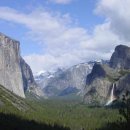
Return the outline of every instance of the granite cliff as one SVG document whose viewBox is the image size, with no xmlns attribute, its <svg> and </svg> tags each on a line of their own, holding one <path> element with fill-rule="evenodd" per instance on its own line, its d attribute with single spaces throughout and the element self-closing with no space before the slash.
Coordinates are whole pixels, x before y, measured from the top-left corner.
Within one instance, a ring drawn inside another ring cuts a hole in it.
<svg viewBox="0 0 130 130">
<path fill-rule="evenodd" d="M 92 68 L 95 63 L 108 64 L 108 61 L 100 60 L 102 61 L 92 61 L 84 63 L 81 63 L 70 67 L 70 68 L 65 69 L 60 68 L 56 70 L 53 72 L 46 72 L 38 74 L 35 77 L 35 79 L 38 84 L 42 88 L 44 93 L 47 97 L 56 96 L 65 96 L 76 93 L 74 94 L 82 95 L 83 93 L 84 88 L 86 84 L 86 79 L 87 75 L 91 72 Z"/>
<path fill-rule="evenodd" d="M 23 84 L 24 92 L 29 92 L 34 94 L 38 96 L 43 96 L 43 94 L 42 90 L 35 81 L 34 78 L 32 71 L 30 67 L 21 56 L 20 59 L 20 64 L 22 75 Z"/>
<path fill-rule="evenodd" d="M 63 96 L 68 95 L 74 93 L 78 93 L 82 91 L 85 86 L 86 81 L 86 77 L 91 71 L 93 64 L 94 63 L 83 63 L 71 67 L 67 69 L 58 69 L 54 72 L 50 72 L 42 73 L 39 75 L 35 76 L 36 81 L 41 88 L 42 88 L 44 93 L 47 97 L 56 96 Z"/>
<path fill-rule="evenodd" d="M 1 33 L 0 34 L 0 84 L 15 94 L 21 97 L 25 98 L 25 92 L 29 90 L 34 93 L 38 94 L 37 90 L 38 91 L 40 91 L 39 87 L 37 85 L 34 80 L 32 72 L 29 66 L 22 58 L 20 55 L 20 43 L 17 41 Z M 42 93 L 40 92 L 39 92 L 40 94 Z"/>
<path fill-rule="evenodd" d="M 110 67 L 117 69 L 130 69 L 130 47 L 128 47 L 124 45 L 120 45 L 116 47 L 114 53 L 113 53 L 111 58 L 110 61 Z"/>
<path fill-rule="evenodd" d="M 104 105 L 109 101 L 110 97 L 110 92 L 111 94 L 113 83 L 114 85 L 114 95 L 115 99 L 119 98 L 126 90 L 130 90 L 130 79 L 129 81 L 130 75 L 130 48 L 126 46 L 122 45 L 120 45 L 116 47 L 114 52 L 111 57 L 110 62 L 108 65 L 95 64 L 91 72 L 87 77 L 85 90 L 84 97 L 84 102 L 88 104 L 95 105 Z"/>
<path fill-rule="evenodd" d="M 18 95 L 24 98 L 25 97 L 23 87 L 23 83 L 21 70 L 20 65 L 20 44 L 19 42 L 8 37 L 0 33 L 0 84 L 3 85 L 3 86 L 17 95 Z"/>
</svg>

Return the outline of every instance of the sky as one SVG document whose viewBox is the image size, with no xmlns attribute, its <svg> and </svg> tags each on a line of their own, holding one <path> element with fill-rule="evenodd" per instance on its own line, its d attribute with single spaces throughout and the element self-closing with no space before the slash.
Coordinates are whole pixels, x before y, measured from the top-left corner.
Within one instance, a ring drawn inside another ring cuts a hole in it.
<svg viewBox="0 0 130 130">
<path fill-rule="evenodd" d="M 9 0 L 0 1 L 0 32 L 1 32 L 19 41 L 20 41 L 21 50 L 21 54 L 25 60 L 31 67 L 34 73 L 41 71 L 52 71 L 58 68 L 67 68 L 76 64 L 86 62 L 92 60 L 109 59 L 114 50 L 115 46 L 122 44 L 130 46 L 130 0 L 67 0 Z"/>
</svg>

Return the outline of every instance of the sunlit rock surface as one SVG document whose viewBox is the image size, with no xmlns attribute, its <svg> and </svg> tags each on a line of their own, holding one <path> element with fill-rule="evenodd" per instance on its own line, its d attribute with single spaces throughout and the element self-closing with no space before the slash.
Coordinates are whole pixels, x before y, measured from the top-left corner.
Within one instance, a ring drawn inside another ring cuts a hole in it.
<svg viewBox="0 0 130 130">
<path fill-rule="evenodd" d="M 19 46 L 20 46 L 19 42 L 8 37 L 0 33 L 0 84 L 3 85 L 3 86 L 17 95 L 24 98 L 25 97 L 24 93 L 23 86 L 22 74 L 20 64 L 20 50 Z"/>
<path fill-rule="evenodd" d="M 42 96 L 43 93 L 42 93 L 41 89 L 36 83 L 33 76 L 31 68 L 29 66 L 23 59 L 20 55 L 20 43 L 17 41 L 9 37 L 4 35 L 5 34 L 0 33 L 0 84 L 12 92 L 21 97 L 25 98 L 25 94 L 23 94 L 27 91 L 31 92 L 34 94 L 39 95 L 37 96 Z"/>
</svg>

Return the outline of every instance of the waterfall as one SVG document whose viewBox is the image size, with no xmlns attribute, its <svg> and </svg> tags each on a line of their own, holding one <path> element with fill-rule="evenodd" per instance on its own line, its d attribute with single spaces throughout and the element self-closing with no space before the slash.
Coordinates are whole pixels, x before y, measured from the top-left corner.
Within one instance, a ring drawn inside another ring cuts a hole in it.
<svg viewBox="0 0 130 130">
<path fill-rule="evenodd" d="M 114 99 L 114 85 L 115 87 L 114 83 L 113 85 L 110 97 L 110 98 L 111 103 Z"/>
<path fill-rule="evenodd" d="M 115 85 L 113 82 L 112 90 L 111 91 L 110 98 L 106 104 L 106 106 L 111 104 L 114 100 L 115 99 L 114 95 L 114 91 Z"/>
</svg>

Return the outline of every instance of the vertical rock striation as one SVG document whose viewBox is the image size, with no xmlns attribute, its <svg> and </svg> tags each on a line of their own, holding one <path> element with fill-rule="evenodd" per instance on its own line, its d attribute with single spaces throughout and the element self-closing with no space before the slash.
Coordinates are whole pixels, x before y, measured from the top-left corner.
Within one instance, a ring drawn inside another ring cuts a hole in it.
<svg viewBox="0 0 130 130">
<path fill-rule="evenodd" d="M 41 89 L 36 83 L 34 79 L 32 71 L 30 67 L 21 56 L 20 58 L 20 63 L 22 75 L 24 89 L 25 93 L 27 91 L 39 96 L 43 96 L 43 93 Z"/>
<path fill-rule="evenodd" d="M 19 96 L 25 98 L 23 87 L 23 83 L 21 70 L 20 63 L 20 47 L 19 49 L 20 44 L 19 42 L 10 38 L 6 36 L 1 33 L 0 34 L 0 84 L 4 86 L 6 88 L 14 93 Z"/>
<path fill-rule="evenodd" d="M 28 91 L 31 92 L 36 95 L 40 96 L 44 95 L 43 94 L 42 90 L 38 86 L 35 81 L 33 76 L 32 71 L 30 67 L 23 59 L 20 55 L 20 44 L 18 41 L 14 40 L 9 37 L 4 35 L 5 34 L 0 33 L 0 84 L 12 92 L 21 97 L 25 98 L 25 96 L 24 92 Z"/>
</svg>

